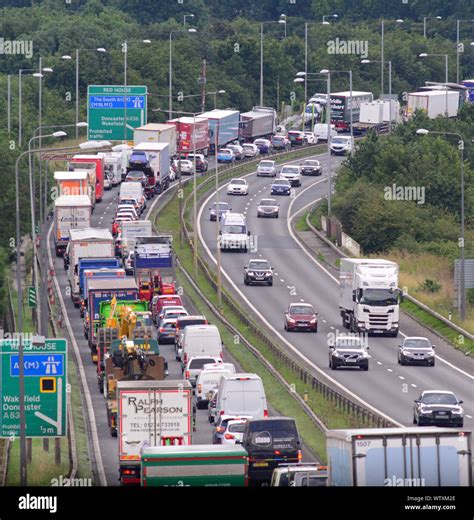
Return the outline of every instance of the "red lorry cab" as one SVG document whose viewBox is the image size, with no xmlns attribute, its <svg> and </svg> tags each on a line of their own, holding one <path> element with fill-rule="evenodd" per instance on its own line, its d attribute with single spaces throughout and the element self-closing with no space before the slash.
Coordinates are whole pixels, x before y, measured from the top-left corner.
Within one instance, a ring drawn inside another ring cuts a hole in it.
<svg viewBox="0 0 474 520">
<path fill-rule="evenodd" d="M 97 155 L 86 155 L 81 154 L 79 155 L 75 155 L 72 160 L 72 163 L 85 164 L 95 164 L 96 180 L 96 187 L 95 192 L 96 202 L 100 202 L 102 200 L 104 189 L 104 157 Z"/>
<path fill-rule="evenodd" d="M 184 306 L 181 297 L 175 294 L 173 295 L 166 295 L 154 296 L 153 301 L 152 314 L 154 319 L 159 315 L 164 307 L 169 306 Z"/>
</svg>

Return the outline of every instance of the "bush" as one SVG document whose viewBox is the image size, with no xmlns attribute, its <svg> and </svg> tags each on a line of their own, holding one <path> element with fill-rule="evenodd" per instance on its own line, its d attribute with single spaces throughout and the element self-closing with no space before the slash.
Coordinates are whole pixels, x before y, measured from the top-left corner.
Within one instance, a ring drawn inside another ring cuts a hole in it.
<svg viewBox="0 0 474 520">
<path fill-rule="evenodd" d="M 425 281 L 419 286 L 419 290 L 426 291 L 424 292 L 437 293 L 441 289 L 441 285 L 433 280 L 429 279 L 425 279 Z"/>
</svg>

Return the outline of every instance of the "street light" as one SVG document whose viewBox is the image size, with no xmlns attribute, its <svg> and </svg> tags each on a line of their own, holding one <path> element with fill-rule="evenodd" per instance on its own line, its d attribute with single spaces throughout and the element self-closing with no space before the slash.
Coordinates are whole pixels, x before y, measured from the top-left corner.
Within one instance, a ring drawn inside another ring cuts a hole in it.
<svg viewBox="0 0 474 520">
<path fill-rule="evenodd" d="M 287 16 L 286 14 L 282 14 L 281 13 L 279 22 L 284 22 L 284 39 L 286 39 L 287 35 Z"/>
<path fill-rule="evenodd" d="M 460 298 L 460 317 L 463 322 L 466 318 L 466 305 L 465 282 L 465 227 L 464 194 L 464 140 L 460 134 L 451 132 L 435 131 L 420 128 L 415 132 L 419 135 L 436 134 L 446 136 L 454 136 L 458 138 L 458 148 L 461 153 L 461 247 L 460 276 L 460 284 L 458 298 Z"/>
<path fill-rule="evenodd" d="M 456 49 L 456 82 L 458 85 L 460 80 L 459 75 L 459 57 L 460 53 L 464 51 L 463 46 L 464 45 L 460 43 L 460 23 L 461 23 L 465 22 L 470 23 L 474 22 L 474 18 L 470 20 L 467 19 L 463 20 L 457 20 L 457 28 Z"/>
<path fill-rule="evenodd" d="M 170 32 L 169 39 L 169 119 L 172 119 L 173 108 L 172 93 L 172 38 L 173 34 L 186 32 L 193 33 L 197 33 L 197 29 L 192 28 L 185 30 L 175 30 Z"/>
<path fill-rule="evenodd" d="M 440 16 L 430 16 L 428 17 L 424 17 L 423 20 L 423 37 L 425 38 L 427 37 L 426 30 L 426 25 L 427 27 L 426 21 L 429 19 L 435 19 L 440 20 L 443 18 Z"/>
<path fill-rule="evenodd" d="M 183 23 L 184 28 L 186 25 L 186 19 L 187 17 L 191 17 L 194 18 L 194 14 L 184 14 L 183 17 L 184 22 Z"/>
<path fill-rule="evenodd" d="M 78 129 L 77 124 L 79 121 L 79 64 L 80 60 L 79 56 L 81 51 L 93 51 L 101 53 L 107 52 L 105 48 L 101 47 L 96 48 L 81 48 L 75 49 L 75 108 L 76 112 L 75 116 L 76 128 L 76 134 L 75 136 L 77 142 L 78 138 Z M 72 55 L 64 55 L 60 57 L 66 61 L 72 60 Z"/>
<path fill-rule="evenodd" d="M 381 61 L 380 59 L 381 65 L 381 93 L 383 96 L 384 90 L 384 61 L 385 63 L 384 54 L 384 34 L 385 30 L 384 29 L 386 20 L 385 21 L 382 17 L 381 22 Z M 404 22 L 403 19 L 396 19 L 395 22 L 396 23 L 400 24 Z"/>
<path fill-rule="evenodd" d="M 328 217 L 332 216 L 331 215 L 331 204 L 332 188 L 331 165 L 331 111 L 331 103 L 330 96 L 331 88 L 330 84 L 331 80 L 331 71 L 327 69 L 320 70 L 320 74 L 327 76 L 327 105 L 326 109 L 327 129 L 327 143 L 328 177 Z"/>
<path fill-rule="evenodd" d="M 389 125 L 388 132 L 390 133 L 392 129 L 392 64 L 391 60 L 385 62 L 381 65 L 388 64 L 389 70 Z M 380 60 L 371 60 L 365 59 L 360 61 L 363 64 L 375 63 L 379 63 Z"/>
<path fill-rule="evenodd" d="M 280 19 L 277 21 L 271 21 L 261 22 L 260 35 L 260 106 L 264 106 L 263 103 L 263 29 L 265 24 L 270 24 L 275 23 L 284 24 L 286 29 L 286 19 Z"/>
<path fill-rule="evenodd" d="M 322 18 L 322 24 L 325 25 L 330 25 L 330 22 L 327 21 L 326 18 L 332 18 L 337 19 L 338 17 L 338 15 L 336 14 L 333 14 L 329 15 L 324 15 Z"/>
<path fill-rule="evenodd" d="M 446 96 L 445 116 L 447 117 L 449 116 L 448 107 L 448 58 L 448 54 L 434 54 L 423 53 L 419 54 L 420 59 L 421 58 L 432 57 L 444 57 L 445 59 L 445 88 Z"/>
<path fill-rule="evenodd" d="M 305 62 L 304 73 L 307 74 L 308 72 L 308 26 L 311 25 L 319 25 L 319 22 L 306 22 L 305 25 Z M 305 83 L 304 92 L 304 96 L 305 102 L 306 104 L 308 96 L 307 93 L 307 84 Z M 329 21 L 325 23 L 329 24 Z M 299 72 L 297 75 L 300 74 Z"/>
</svg>

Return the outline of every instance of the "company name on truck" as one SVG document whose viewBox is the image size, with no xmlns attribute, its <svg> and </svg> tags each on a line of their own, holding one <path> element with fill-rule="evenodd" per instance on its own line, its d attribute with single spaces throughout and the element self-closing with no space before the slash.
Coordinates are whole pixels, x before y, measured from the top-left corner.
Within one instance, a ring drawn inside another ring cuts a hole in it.
<svg viewBox="0 0 474 520">
<path fill-rule="evenodd" d="M 127 397 L 127 404 L 133 408 L 136 415 L 139 412 L 143 412 L 147 414 L 151 413 L 174 414 L 184 414 L 184 408 L 179 406 L 163 407 L 161 400 L 149 399 L 143 399 L 135 397 Z"/>
</svg>

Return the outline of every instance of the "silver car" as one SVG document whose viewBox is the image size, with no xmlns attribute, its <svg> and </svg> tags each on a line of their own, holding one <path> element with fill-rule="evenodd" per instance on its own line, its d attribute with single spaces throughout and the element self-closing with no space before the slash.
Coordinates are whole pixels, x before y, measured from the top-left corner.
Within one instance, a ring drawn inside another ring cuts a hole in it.
<svg viewBox="0 0 474 520">
<path fill-rule="evenodd" d="M 257 176 L 265 176 L 276 177 L 276 170 L 275 161 L 271 160 L 261 160 L 257 167 Z"/>
<path fill-rule="evenodd" d="M 258 156 L 260 152 L 258 147 L 252 143 L 246 143 L 242 145 L 243 151 L 245 157 L 251 157 L 253 158 Z"/>
<path fill-rule="evenodd" d="M 398 364 L 404 365 L 413 364 L 423 364 L 429 366 L 435 366 L 435 356 L 434 345 L 432 345 L 429 339 L 424 337 L 406 337 L 401 345 L 399 345 L 398 354 Z"/>
<path fill-rule="evenodd" d="M 271 198 L 263 199 L 259 202 L 257 208 L 257 217 L 268 217 L 279 218 L 279 205 L 276 200 Z"/>
</svg>

